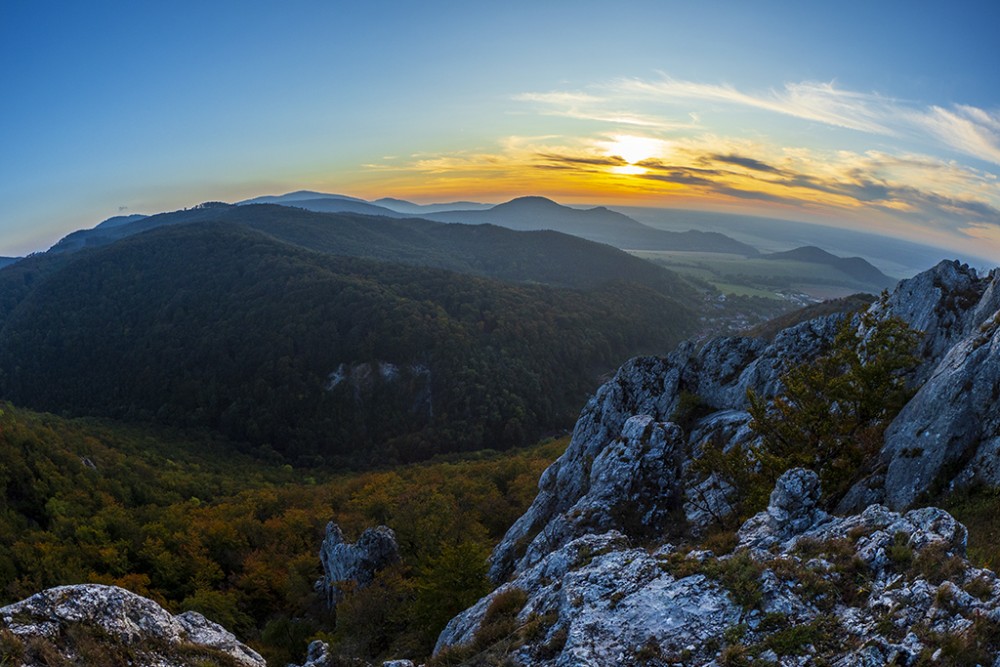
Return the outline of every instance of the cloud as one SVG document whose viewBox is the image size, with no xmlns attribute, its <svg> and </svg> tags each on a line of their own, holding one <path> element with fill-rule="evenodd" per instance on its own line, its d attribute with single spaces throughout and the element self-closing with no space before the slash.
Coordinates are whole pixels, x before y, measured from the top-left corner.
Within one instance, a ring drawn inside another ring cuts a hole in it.
<svg viewBox="0 0 1000 667">
<path fill-rule="evenodd" d="M 522 93 L 514 96 L 514 100 L 530 102 L 537 102 L 545 104 L 551 104 L 572 106 L 584 103 L 593 103 L 603 101 L 603 98 L 580 92 L 556 91 L 542 93 L 534 92 Z"/>
<path fill-rule="evenodd" d="M 568 93 L 533 93 L 518 98 L 558 107 L 573 99 L 572 107 L 549 111 L 583 118 L 611 120 L 596 109 L 628 101 L 639 107 L 650 104 L 672 106 L 694 102 L 723 107 L 755 109 L 855 131 L 918 142 L 932 141 L 938 146 L 994 164 L 1000 164 L 1000 113 L 968 105 L 924 106 L 875 93 L 854 91 L 839 87 L 833 82 L 790 82 L 777 89 L 747 92 L 729 84 L 715 84 L 681 80 L 664 75 L 657 80 L 623 79 L 591 87 L 602 91 L 601 95 L 581 95 L 574 99 Z M 682 123 L 668 119 L 657 120 L 653 114 L 633 115 L 650 127 L 699 127 L 704 109 L 687 110 L 690 122 Z"/>
<path fill-rule="evenodd" d="M 893 105 L 893 100 L 874 94 L 859 93 L 838 88 L 832 83 L 803 82 L 786 84 L 782 90 L 771 90 L 764 93 L 745 93 L 728 84 L 706 84 L 664 77 L 652 82 L 635 79 L 621 80 L 610 85 L 610 89 L 620 93 L 638 95 L 661 102 L 675 102 L 679 100 L 690 100 L 748 107 L 783 114 L 845 128 L 880 134 L 891 135 L 895 133 L 884 112 L 885 107 Z"/>
<path fill-rule="evenodd" d="M 619 156 L 579 156 L 561 155 L 550 153 L 537 153 L 538 157 L 547 161 L 560 163 L 599 166 L 623 166 L 629 164 L 625 159 Z"/>
<path fill-rule="evenodd" d="M 780 173 L 780 170 L 772 166 L 754 158 L 735 155 L 723 155 L 715 154 L 708 157 L 713 161 L 727 163 L 758 171 L 776 173 Z"/>
<path fill-rule="evenodd" d="M 542 114 L 551 116 L 637 127 L 658 131 L 686 130 L 697 129 L 700 125 L 696 115 L 688 114 L 685 120 L 667 119 L 657 115 L 639 113 L 634 110 L 623 110 L 616 99 L 606 96 L 600 96 L 579 92 L 555 91 L 551 92 L 536 92 L 522 93 L 512 97 L 515 101 L 532 103 L 540 107 Z"/>
<path fill-rule="evenodd" d="M 912 115 L 912 122 L 948 145 L 969 155 L 994 164 L 1000 164 L 1000 115 L 991 114 L 979 108 L 963 105 L 956 105 L 952 110 L 933 105 L 926 113 Z"/>
</svg>

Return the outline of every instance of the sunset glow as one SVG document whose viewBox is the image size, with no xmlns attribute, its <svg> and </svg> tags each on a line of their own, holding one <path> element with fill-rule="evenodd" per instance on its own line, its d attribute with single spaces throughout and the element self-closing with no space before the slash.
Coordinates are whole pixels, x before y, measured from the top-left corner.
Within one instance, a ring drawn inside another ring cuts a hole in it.
<svg viewBox="0 0 1000 667">
<path fill-rule="evenodd" d="M 367 198 L 402 197 L 418 202 L 473 200 L 497 203 L 521 195 L 542 195 L 570 204 L 620 204 L 733 211 L 889 233 L 987 257 L 1000 257 L 1000 91 L 995 84 L 996 50 L 992 4 L 971 2 L 906 13 L 863 2 L 820 7 L 733 5 L 723 10 L 656 2 L 627 2 L 613 13 L 602 3 L 515 3 L 491 10 L 438 3 L 380 13 L 376 7 L 305 2 L 294 11 L 228 12 L 191 4 L 192 12 L 124 6 L 113 11 L 67 3 L 62 21 L 52 26 L 31 2 L 7 9 L 0 25 L 0 65 L 9 95 L 1 113 L 4 151 L 0 161 L 0 256 L 43 249 L 68 232 L 120 213 L 151 213 L 214 199 L 229 201 L 303 188 Z M 152 43 L 138 26 L 161 26 Z"/>
</svg>

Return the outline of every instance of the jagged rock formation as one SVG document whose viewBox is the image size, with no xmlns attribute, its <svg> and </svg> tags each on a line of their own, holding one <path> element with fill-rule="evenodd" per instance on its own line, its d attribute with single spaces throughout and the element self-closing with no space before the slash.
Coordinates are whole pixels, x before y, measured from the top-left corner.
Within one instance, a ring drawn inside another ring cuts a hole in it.
<svg viewBox="0 0 1000 667">
<path fill-rule="evenodd" d="M 365 530 L 355 544 L 347 543 L 338 525 L 332 521 L 327 524 L 326 535 L 320 549 L 320 557 L 324 572 L 324 576 L 316 585 L 325 592 L 329 606 L 335 606 L 341 597 L 343 584 L 348 583 L 356 587 L 364 587 L 372 582 L 377 572 L 399 561 L 399 550 L 394 531 L 384 525 Z"/>
<path fill-rule="evenodd" d="M 265 667 L 265 661 L 260 655 L 240 642 L 229 632 L 195 612 L 187 612 L 174 616 L 151 600 L 114 586 L 87 584 L 56 587 L 39 593 L 27 599 L 0 609 L 0 623 L 7 634 L 3 640 L 5 657 L 28 667 L 55 664 L 51 661 L 58 656 L 73 664 L 136 664 L 175 667 L 202 665 Z"/>
<path fill-rule="evenodd" d="M 701 347 L 685 342 L 666 358 L 637 358 L 629 361 L 593 396 L 582 411 L 567 451 L 543 474 L 533 506 L 513 525 L 492 555 L 490 575 L 497 584 L 539 562 L 543 557 L 585 533 L 616 528 L 630 534 L 635 530 L 614 517 L 639 517 L 642 531 L 659 532 L 665 511 L 681 512 L 695 530 L 726 510 L 726 487 L 715 477 L 705 479 L 692 473 L 690 463 L 708 442 L 723 442 L 727 448 L 750 444 L 755 436 L 749 428 L 747 389 L 767 399 L 781 390 L 780 379 L 788 365 L 814 358 L 827 350 L 844 315 L 834 313 L 780 331 L 771 341 L 737 337 L 712 340 Z M 997 271 L 982 276 L 958 262 L 943 262 L 931 270 L 900 283 L 884 304 L 877 302 L 870 309 L 880 316 L 897 316 L 923 333 L 919 353 L 924 362 L 913 373 L 913 385 L 921 388 L 888 429 L 878 470 L 848 493 L 839 510 L 857 511 L 872 503 L 882 502 L 902 510 L 936 483 L 977 480 L 1000 485 L 1000 466 L 993 460 L 1000 449 L 1000 415 L 993 407 L 1000 396 L 1000 299 Z M 648 494 L 606 494 L 593 486 L 611 487 L 596 465 L 621 456 L 665 473 L 654 513 L 647 512 Z M 653 465 L 643 440 L 627 433 L 629 420 L 641 416 L 649 433 L 664 433 L 671 445 L 659 449 L 663 459 Z M 592 504 L 596 492 L 603 513 L 579 513 Z M 685 416 L 694 396 L 699 413 Z M 671 422 L 688 422 L 681 433 Z"/>
<path fill-rule="evenodd" d="M 816 474 L 799 469 L 784 474 L 773 493 L 768 508 L 742 526 L 734 552 L 718 556 L 709 551 L 681 551 L 668 544 L 646 548 L 635 547 L 618 531 L 581 536 L 549 553 L 450 622 L 438 641 L 436 652 L 503 656 L 514 664 L 576 667 L 627 664 L 723 666 L 749 664 L 791 665 L 910 665 L 944 656 L 958 664 L 1000 665 L 1000 582 L 992 572 L 971 567 L 965 559 L 966 529 L 941 509 L 925 508 L 899 514 L 877 504 L 854 516 L 832 517 L 818 509 L 819 484 Z M 493 638 L 506 609 L 509 635 L 489 645 L 481 638 Z"/>
</svg>

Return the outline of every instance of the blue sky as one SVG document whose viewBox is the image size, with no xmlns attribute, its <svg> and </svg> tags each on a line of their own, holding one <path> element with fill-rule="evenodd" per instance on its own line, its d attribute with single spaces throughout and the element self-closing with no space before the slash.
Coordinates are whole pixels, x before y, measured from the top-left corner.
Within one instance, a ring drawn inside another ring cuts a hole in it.
<svg viewBox="0 0 1000 667">
<path fill-rule="evenodd" d="M 227 200 L 307 188 L 366 197 L 398 196 L 420 201 L 463 199 L 498 201 L 525 194 L 543 194 L 567 203 L 622 203 L 738 211 L 871 229 L 1000 260 L 1000 40 L 995 39 L 999 11 L 991 2 L 753 2 L 282 2 L 79 3 L 8 0 L 0 6 L 0 75 L 5 93 L 0 109 L 0 255 L 42 250 L 66 233 L 120 213 L 167 211 L 211 199 Z"/>
</svg>

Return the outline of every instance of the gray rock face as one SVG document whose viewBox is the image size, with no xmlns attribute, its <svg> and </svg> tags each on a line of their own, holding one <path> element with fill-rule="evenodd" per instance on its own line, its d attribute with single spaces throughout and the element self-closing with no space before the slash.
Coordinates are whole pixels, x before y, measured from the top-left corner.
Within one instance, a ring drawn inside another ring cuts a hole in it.
<svg viewBox="0 0 1000 667">
<path fill-rule="evenodd" d="M 399 561 L 399 551 L 394 531 L 384 525 L 365 530 L 355 544 L 347 543 L 338 525 L 331 521 L 326 527 L 326 535 L 320 549 L 320 557 L 325 576 L 316 584 L 326 593 L 328 604 L 333 607 L 341 598 L 343 585 L 348 582 L 355 587 L 364 587 L 372 582 L 377 572 Z"/>
<path fill-rule="evenodd" d="M 966 529 L 943 510 L 926 508 L 901 514 L 875 504 L 856 516 L 832 517 L 816 509 L 818 482 L 814 473 L 796 469 L 783 475 L 766 510 L 743 525 L 735 553 L 718 557 L 707 551 L 680 552 L 670 545 L 635 549 L 618 531 L 581 536 L 545 556 L 450 622 L 440 637 L 435 652 L 472 643 L 485 625 L 492 602 L 518 588 L 526 601 L 517 614 L 515 639 L 491 647 L 512 664 L 573 667 L 640 664 L 654 658 L 657 664 L 685 664 L 718 667 L 739 654 L 769 659 L 782 667 L 812 664 L 855 665 L 913 664 L 919 659 L 929 659 L 948 637 L 967 637 L 982 630 L 984 619 L 1000 628 L 1000 582 L 992 572 L 972 567 L 965 559 Z M 798 643 L 790 640 L 791 627 L 809 635 Z M 936 570 L 947 565 L 950 577 L 943 581 Z"/>
<path fill-rule="evenodd" d="M 111 650 L 112 645 L 125 646 L 140 656 L 144 664 L 168 667 L 191 664 L 191 649 L 209 649 L 227 654 L 238 664 L 250 667 L 266 667 L 262 656 L 240 642 L 230 632 L 193 611 L 173 616 L 153 601 L 117 587 L 91 584 L 58 587 L 46 590 L 27 599 L 0 609 L 0 624 L 20 639 L 41 638 L 50 642 L 65 658 L 74 654 L 71 635 L 67 635 L 68 628 L 79 627 L 97 629 Z"/>
<path fill-rule="evenodd" d="M 591 464 L 586 491 L 568 510 L 553 517 L 538 536 L 528 544 L 521 562 L 522 568 L 535 563 L 551 551 L 582 535 L 616 529 L 638 532 L 651 531 L 662 532 L 671 512 L 681 505 L 679 493 L 680 463 L 683 452 L 682 432 L 676 425 L 657 422 L 647 415 L 638 415 L 627 420 L 619 437 L 597 455 Z"/>
<path fill-rule="evenodd" d="M 812 471 L 801 469 L 794 469 L 786 472 L 778 479 L 770 497 L 767 509 L 751 519 L 741 528 L 738 537 L 745 544 L 755 542 L 754 535 L 765 534 L 775 540 L 800 533 L 822 520 L 828 515 L 819 508 L 820 486 L 818 475 Z"/>
<path fill-rule="evenodd" d="M 672 499 L 681 498 L 687 522 L 695 532 L 728 510 L 728 490 L 720 480 L 693 475 L 690 463 L 710 441 L 727 448 L 752 445 L 756 437 L 749 428 L 747 389 L 767 399 L 781 391 L 780 378 L 789 365 L 813 359 L 828 349 L 844 316 L 832 314 L 780 331 L 770 343 L 758 339 L 720 338 L 699 347 L 687 342 L 665 358 L 631 359 L 598 391 L 583 409 L 566 452 L 543 473 L 535 502 L 510 530 L 491 556 L 490 577 L 500 583 L 581 534 L 614 528 L 629 534 L 655 529 L 654 523 L 643 520 L 628 526 L 611 521 L 604 510 L 648 505 L 651 501 L 632 496 L 609 497 L 625 489 L 609 480 L 608 475 L 629 474 L 638 459 L 630 453 L 624 429 L 631 418 L 641 417 L 670 435 L 670 455 L 680 466 L 664 468 L 659 491 Z M 912 380 L 921 389 L 889 427 L 878 471 L 849 492 L 840 507 L 845 511 L 858 511 L 873 502 L 884 502 L 896 509 L 904 508 L 938 481 L 942 471 L 962 470 L 956 481 L 975 479 L 1000 486 L 1000 468 L 992 454 L 1000 450 L 1000 412 L 992 408 L 1000 397 L 1000 289 L 997 271 L 981 277 L 974 270 L 956 262 L 942 262 L 931 270 L 900 283 L 884 304 L 877 302 L 870 309 L 878 316 L 897 316 L 924 333 L 920 353 L 924 360 Z M 669 425 L 686 394 L 699 397 L 703 416 L 678 435 Z M 623 456 L 633 462 L 595 476 L 595 466 Z"/>
<path fill-rule="evenodd" d="M 995 313 L 1000 306 L 1000 291 L 997 287 L 995 271 L 981 278 L 974 269 L 954 261 L 943 261 L 931 269 L 900 283 L 890 295 L 887 306 L 890 312 L 906 321 L 913 328 L 924 332 L 920 355 L 926 360 L 918 372 L 918 383 L 926 380 L 949 349 Z"/>
<path fill-rule="evenodd" d="M 497 583 L 580 533 L 565 529 L 574 519 L 566 516 L 584 497 L 593 497 L 590 490 L 595 480 L 592 468 L 610 446 L 620 453 L 628 436 L 624 431 L 629 420 L 635 417 L 660 424 L 656 429 L 670 434 L 670 456 L 680 464 L 661 483 L 661 492 L 680 503 L 686 496 L 690 501 L 685 509 L 689 521 L 707 521 L 710 513 L 703 504 L 706 495 L 699 479 L 685 473 L 685 460 L 704 442 L 721 437 L 728 443 L 737 433 L 741 443 L 753 437 L 747 427 L 747 389 L 752 389 L 765 397 L 773 395 L 780 387 L 779 378 L 786 364 L 819 355 L 833 337 L 842 316 L 834 315 L 807 322 L 779 333 L 770 344 L 755 339 L 727 338 L 711 341 L 700 349 L 687 342 L 666 358 L 634 358 L 621 367 L 614 377 L 600 388 L 583 409 L 566 452 L 542 474 L 536 499 L 526 513 L 515 522 L 491 557 L 490 577 Z M 704 405 L 715 411 L 696 424 L 689 435 L 667 424 L 678 407 L 682 393 L 696 394 Z M 612 501 L 605 495 L 604 505 L 634 506 L 637 498 Z M 654 515 L 636 525 L 643 533 L 656 527 Z M 593 518 L 595 529 L 613 527 L 608 522 Z M 721 503 L 720 495 L 713 490 L 707 503 Z M 603 459 L 613 459 L 620 454 L 607 454 Z"/>
</svg>

